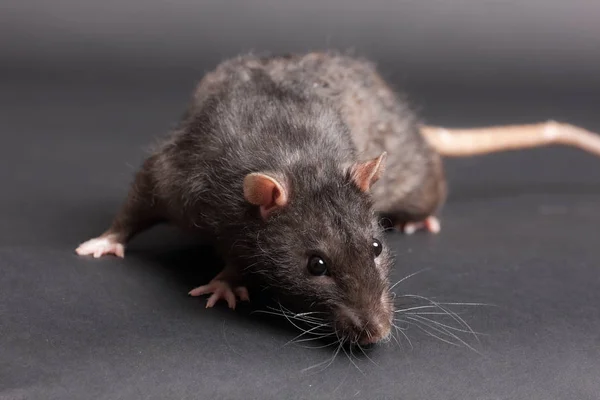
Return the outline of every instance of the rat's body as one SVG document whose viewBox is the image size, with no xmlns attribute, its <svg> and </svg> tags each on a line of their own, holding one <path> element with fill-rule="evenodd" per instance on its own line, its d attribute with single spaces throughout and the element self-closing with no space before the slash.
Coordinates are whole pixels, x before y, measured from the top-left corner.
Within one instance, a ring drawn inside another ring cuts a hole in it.
<svg viewBox="0 0 600 400">
<path fill-rule="evenodd" d="M 305 55 L 264 58 L 244 56 L 223 63 L 203 78 L 181 123 L 155 153 L 148 158 L 137 175 L 125 205 L 106 233 L 79 246 L 78 253 L 99 256 L 110 253 L 123 256 L 125 243 L 138 232 L 164 220 L 188 228 L 213 241 L 226 263 L 224 271 L 208 285 L 192 290 L 191 295 L 213 293 L 207 305 L 211 306 L 221 297 L 233 307 L 236 303 L 231 287 L 242 300 L 248 296 L 240 281 L 248 274 L 257 274 L 269 285 L 327 311 L 344 337 L 351 341 L 375 342 L 388 335 L 393 313 L 387 277 L 390 260 L 387 250 L 373 252 L 382 238 L 376 213 L 409 231 L 420 223 L 434 231 L 440 228 L 432 217 L 445 199 L 446 189 L 440 154 L 465 155 L 517 147 L 541 145 L 556 139 L 560 127 L 575 130 L 598 148 L 597 138 L 573 127 L 560 125 L 534 125 L 499 129 L 500 145 L 486 143 L 486 129 L 474 140 L 469 131 L 450 132 L 440 128 L 422 127 L 413 113 L 384 82 L 370 63 L 346 56 L 326 53 L 312 53 Z M 320 260 L 328 267 L 322 275 Z M 386 152 L 389 156 L 382 175 Z"/>
</svg>

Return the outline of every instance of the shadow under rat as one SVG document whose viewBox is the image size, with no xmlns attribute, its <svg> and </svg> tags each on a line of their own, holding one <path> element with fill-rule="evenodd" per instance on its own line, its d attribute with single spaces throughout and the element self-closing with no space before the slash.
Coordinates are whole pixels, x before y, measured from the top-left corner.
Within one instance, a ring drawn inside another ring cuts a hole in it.
<svg viewBox="0 0 600 400">
<path fill-rule="evenodd" d="M 217 254 L 214 248 L 193 235 L 182 231 L 175 227 L 166 225 L 159 225 L 141 234 L 133 240 L 127 250 L 126 259 L 141 260 L 148 273 L 160 276 L 163 279 L 171 282 L 176 289 L 185 295 L 192 288 L 209 282 L 223 267 L 223 261 Z M 239 318 L 266 326 L 280 336 L 291 341 L 302 332 L 282 315 L 274 315 L 275 310 L 281 309 L 281 304 L 270 290 L 255 284 L 250 286 L 250 302 L 237 301 L 235 310 L 228 309 L 226 302 L 219 302 L 213 307 L 206 310 L 205 305 L 209 296 L 193 297 L 189 296 L 187 300 L 197 306 L 198 312 L 217 313 L 227 318 Z M 309 346 L 329 353 L 327 345 L 335 343 L 335 338 L 316 339 L 317 345 Z M 302 326 L 301 322 L 295 321 L 297 325 Z"/>
</svg>

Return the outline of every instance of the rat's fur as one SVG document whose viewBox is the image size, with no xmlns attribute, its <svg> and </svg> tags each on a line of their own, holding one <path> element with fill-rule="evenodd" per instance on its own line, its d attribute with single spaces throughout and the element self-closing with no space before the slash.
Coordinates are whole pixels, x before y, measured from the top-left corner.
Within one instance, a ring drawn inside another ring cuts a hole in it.
<svg viewBox="0 0 600 400">
<path fill-rule="evenodd" d="M 252 71 L 262 71 L 285 92 L 300 93 L 318 103 L 325 102 L 340 115 L 343 123 L 350 132 L 351 140 L 345 144 L 352 146 L 361 159 L 373 158 L 385 151 L 390 152 L 382 182 L 373 188 L 373 195 L 377 211 L 393 220 L 394 224 L 421 220 L 435 213 L 445 200 L 446 186 L 441 159 L 419 132 L 419 122 L 415 114 L 409 107 L 379 75 L 374 65 L 369 61 L 332 52 L 261 58 L 250 56 L 244 56 L 221 63 L 214 72 L 207 74 L 199 86 L 195 96 L 196 102 L 199 106 L 213 93 L 233 79 L 246 79 Z"/>
<path fill-rule="evenodd" d="M 600 137 L 581 128 L 553 122 L 538 124 L 451 130 L 420 125 L 411 110 L 383 80 L 370 62 L 334 53 L 313 53 L 263 58 L 247 55 L 224 62 L 202 79 L 180 124 L 146 161 L 137 175 L 127 200 L 108 232 L 79 246 L 78 254 L 115 254 L 123 257 L 124 245 L 134 234 L 161 221 L 174 222 L 213 241 L 228 266 L 209 284 L 193 290 L 191 295 L 213 293 L 207 304 L 223 298 L 233 307 L 236 301 L 232 291 L 224 292 L 223 288 L 251 276 L 272 287 L 281 297 L 298 300 L 306 307 L 325 310 L 341 338 L 353 342 L 376 342 L 389 334 L 393 312 L 389 290 L 388 273 L 391 260 L 387 250 L 374 258 L 373 239 L 382 239 L 376 213 L 408 233 L 421 223 L 434 232 L 440 227 L 433 215 L 446 198 L 446 186 L 440 155 L 461 156 L 560 143 L 575 146 L 600 155 Z M 306 264 L 315 253 L 327 261 L 329 276 L 312 276 Z M 389 154 L 383 175 L 382 160 Z M 242 300 L 248 292 L 235 291 Z"/>
<path fill-rule="evenodd" d="M 263 58 L 246 56 L 225 62 L 201 81 L 180 124 L 145 163 L 138 174 L 125 206 L 104 236 L 121 245 L 143 228 L 164 220 L 190 228 L 212 240 L 227 264 L 228 276 L 250 274 L 287 296 L 301 298 L 303 303 L 327 310 L 341 335 L 353 342 L 367 335 L 378 340 L 388 335 L 393 313 L 389 290 L 388 273 L 391 260 L 387 249 L 378 258 L 373 255 L 373 237 L 383 241 L 375 211 L 392 218 L 397 222 L 422 219 L 433 213 L 443 200 L 445 187 L 439 158 L 419 134 L 416 119 L 403 102 L 399 101 L 368 62 L 336 54 L 312 53 L 302 56 Z M 288 194 L 288 202 L 265 220 L 257 208 L 243 197 L 244 176 L 256 172 L 268 174 L 282 183 Z M 377 156 L 386 150 L 391 153 L 383 176 L 369 193 L 356 184 L 352 169 L 357 163 Z M 315 252 L 327 260 L 330 276 L 311 276 L 306 267 L 308 259 Z"/>
</svg>

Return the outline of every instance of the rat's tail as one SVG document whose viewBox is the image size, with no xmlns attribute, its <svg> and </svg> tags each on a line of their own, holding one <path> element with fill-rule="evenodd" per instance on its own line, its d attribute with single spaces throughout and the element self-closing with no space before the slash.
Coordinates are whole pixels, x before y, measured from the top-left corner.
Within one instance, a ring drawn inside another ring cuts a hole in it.
<svg viewBox="0 0 600 400">
<path fill-rule="evenodd" d="M 421 132 L 431 146 L 442 156 L 457 157 L 462 157 L 485 154 L 494 152 L 523 149 L 557 144 L 573 146 L 600 156 L 600 136 L 577 126 L 551 121 L 543 123 L 522 125 L 495 126 L 480 128 L 460 129 L 452 129 L 430 126 L 421 126 Z"/>
</svg>

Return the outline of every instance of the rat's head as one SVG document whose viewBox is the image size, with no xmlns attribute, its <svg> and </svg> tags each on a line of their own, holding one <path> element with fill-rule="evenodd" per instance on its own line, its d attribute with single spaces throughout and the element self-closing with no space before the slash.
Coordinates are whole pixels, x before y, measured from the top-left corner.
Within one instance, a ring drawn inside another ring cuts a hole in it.
<svg viewBox="0 0 600 400">
<path fill-rule="evenodd" d="M 293 179 L 283 174 L 263 172 L 249 174 L 244 180 L 244 192 L 246 200 L 255 206 L 254 213 L 259 222 L 255 232 L 249 232 L 255 242 L 254 251 L 249 260 L 254 267 L 251 272 L 259 273 L 272 288 L 284 297 L 298 301 L 309 311 L 318 311 L 312 317 L 322 317 L 337 333 L 341 341 L 363 344 L 375 343 L 389 336 L 393 313 L 393 307 L 389 289 L 388 273 L 391 263 L 390 253 L 386 248 L 369 193 L 370 187 L 381 176 L 386 153 L 377 158 L 366 162 L 360 162 L 340 171 L 334 166 L 305 166 L 294 172 Z"/>
</svg>

